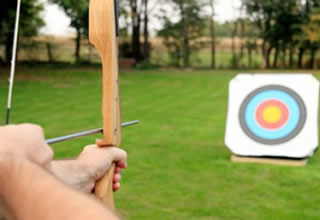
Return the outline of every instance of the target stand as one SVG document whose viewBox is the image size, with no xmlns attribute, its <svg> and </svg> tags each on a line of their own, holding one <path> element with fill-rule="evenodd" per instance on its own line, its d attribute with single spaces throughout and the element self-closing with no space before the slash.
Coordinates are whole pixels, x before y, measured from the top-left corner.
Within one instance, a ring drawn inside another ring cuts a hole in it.
<svg viewBox="0 0 320 220">
<path fill-rule="evenodd" d="M 305 165 L 308 158 L 312 156 L 318 146 L 318 113 L 319 91 L 319 82 L 311 74 L 240 74 L 233 79 L 230 83 L 229 90 L 229 102 L 225 143 L 234 155 L 230 159 L 235 162 L 246 162 L 265 163 L 281 165 Z"/>
<path fill-rule="evenodd" d="M 247 163 L 266 164 L 282 166 L 292 166 L 299 167 L 306 166 L 308 162 L 308 158 L 304 159 L 294 159 L 278 158 L 258 157 L 246 157 L 234 155 L 231 156 L 231 161 L 237 163 Z"/>
</svg>

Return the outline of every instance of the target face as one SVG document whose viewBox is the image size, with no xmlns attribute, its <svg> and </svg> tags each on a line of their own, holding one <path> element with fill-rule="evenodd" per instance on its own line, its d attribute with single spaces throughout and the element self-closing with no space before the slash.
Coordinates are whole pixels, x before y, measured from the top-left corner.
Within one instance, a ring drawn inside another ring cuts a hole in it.
<svg viewBox="0 0 320 220">
<path fill-rule="evenodd" d="M 269 85 L 256 89 L 246 97 L 241 106 L 239 116 L 240 126 L 247 136 L 259 143 L 267 145 L 276 145 L 288 142 L 298 135 L 305 125 L 307 113 L 305 105 L 300 96 L 295 92 L 287 87 L 275 85 Z"/>
</svg>

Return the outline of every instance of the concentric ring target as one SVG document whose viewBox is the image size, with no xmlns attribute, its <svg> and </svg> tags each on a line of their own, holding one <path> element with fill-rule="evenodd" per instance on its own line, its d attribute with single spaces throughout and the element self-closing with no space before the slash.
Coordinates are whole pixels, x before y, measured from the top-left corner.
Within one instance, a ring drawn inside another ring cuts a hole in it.
<svg viewBox="0 0 320 220">
<path fill-rule="evenodd" d="M 305 125 L 307 114 L 305 105 L 301 97 L 295 92 L 287 87 L 276 85 L 269 85 L 257 89 L 248 95 L 243 102 L 240 109 L 239 118 L 240 124 L 242 129 L 246 135 L 255 141 L 267 145 L 275 145 L 284 143 L 290 141 L 298 135 Z"/>
</svg>

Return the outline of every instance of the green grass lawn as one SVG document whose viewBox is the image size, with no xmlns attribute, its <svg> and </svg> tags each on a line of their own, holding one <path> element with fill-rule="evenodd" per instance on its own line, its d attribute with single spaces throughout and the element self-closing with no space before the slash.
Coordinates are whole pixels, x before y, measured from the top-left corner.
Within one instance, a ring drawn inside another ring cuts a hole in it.
<svg viewBox="0 0 320 220">
<path fill-rule="evenodd" d="M 320 163 L 319 154 L 315 155 L 305 168 L 280 167 L 266 165 L 234 164 L 229 161 L 230 153 L 224 144 L 228 83 L 238 72 L 232 71 L 194 71 L 161 70 L 157 71 L 144 71 L 122 72 L 121 77 L 122 114 L 123 121 L 140 119 L 140 125 L 124 129 L 122 147 L 129 152 L 129 169 L 123 173 L 122 190 L 116 194 L 116 202 L 119 212 L 127 219 L 201 219 L 248 220 L 252 219 L 265 220 L 305 220 L 320 219 Z M 12 123 L 32 122 L 42 125 L 48 138 L 101 126 L 101 85 L 101 77 L 98 69 L 40 69 L 18 69 L 14 92 L 12 119 Z M 98 135 L 58 144 L 53 146 L 57 158 L 73 157 L 79 153 L 84 145 L 93 143 Z M 7 91 L 7 71 L 0 70 L 0 120 L 4 122 Z"/>
</svg>

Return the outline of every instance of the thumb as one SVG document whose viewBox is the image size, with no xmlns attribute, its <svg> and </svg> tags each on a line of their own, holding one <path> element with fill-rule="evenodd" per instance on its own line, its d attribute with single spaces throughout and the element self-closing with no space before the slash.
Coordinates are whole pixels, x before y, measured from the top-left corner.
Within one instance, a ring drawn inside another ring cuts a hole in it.
<svg viewBox="0 0 320 220">
<path fill-rule="evenodd" d="M 127 154 L 124 150 L 114 147 L 107 147 L 103 148 L 107 151 L 108 151 L 108 155 L 109 155 L 112 161 L 117 162 L 126 162 L 127 158 Z"/>
</svg>

